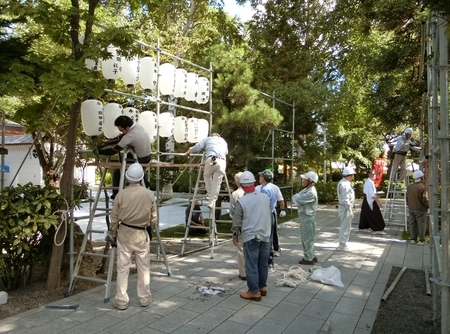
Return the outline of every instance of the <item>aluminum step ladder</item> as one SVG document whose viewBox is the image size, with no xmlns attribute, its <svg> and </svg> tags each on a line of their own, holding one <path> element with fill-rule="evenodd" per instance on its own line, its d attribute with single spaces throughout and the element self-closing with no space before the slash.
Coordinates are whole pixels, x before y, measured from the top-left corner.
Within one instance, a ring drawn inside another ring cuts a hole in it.
<svg viewBox="0 0 450 334">
<path fill-rule="evenodd" d="M 406 194 L 407 188 L 409 184 L 409 179 L 406 175 L 404 180 L 399 179 L 400 172 L 395 172 L 394 181 L 389 181 L 388 186 L 383 213 L 383 216 L 387 225 L 404 226 L 405 231 L 409 230 L 408 229 L 408 213 L 406 201 Z"/>
<path fill-rule="evenodd" d="M 205 155 L 203 155 L 200 166 L 199 167 L 193 196 L 190 203 L 191 206 L 190 211 L 185 228 L 185 233 L 180 256 L 184 256 L 185 245 L 191 240 L 188 238 L 190 229 L 207 229 L 209 234 L 209 245 L 211 250 L 210 257 L 212 260 L 214 257 L 214 247 L 217 242 L 217 236 L 222 235 L 227 235 L 232 236 L 231 229 L 232 219 L 216 219 L 216 210 L 220 210 L 221 213 L 224 208 L 221 204 L 208 209 L 209 226 L 191 226 L 190 222 L 193 213 L 203 213 L 202 210 L 194 210 L 195 202 L 201 200 L 208 198 L 208 194 L 201 194 L 202 189 L 201 184 L 204 184 L 204 177 Z M 226 172 L 223 177 L 218 197 L 218 202 L 222 204 L 225 197 L 231 198 L 231 192 Z M 217 233 L 217 223 L 226 223 L 230 224 L 230 233 Z"/>
<path fill-rule="evenodd" d="M 90 212 L 89 221 L 87 225 L 76 263 L 70 282 L 66 297 L 72 295 L 76 280 L 81 279 L 92 281 L 105 284 L 105 290 L 104 303 L 110 302 L 110 294 L 113 270 L 115 261 L 116 247 L 111 247 L 108 254 L 88 252 L 86 252 L 86 247 L 89 239 L 92 234 L 109 234 L 109 215 L 112 209 L 107 204 L 106 208 L 99 208 L 98 205 L 101 194 L 103 190 L 111 189 L 111 187 L 107 187 L 105 183 L 105 179 L 107 171 L 110 167 L 105 166 L 101 168 L 101 174 L 99 188 L 97 192 Z M 107 278 L 105 279 L 87 276 L 83 276 L 79 274 L 84 257 L 88 256 L 101 258 L 109 260 L 108 267 Z M 120 175 L 119 192 L 123 189 L 125 178 L 125 172 L 127 167 L 130 163 L 127 159 L 128 153 L 131 153 L 135 162 L 138 158 L 133 150 L 126 148 L 122 153 L 122 161 L 120 169 Z M 167 270 L 168 276 L 172 276 L 164 247 L 162 243 L 159 228 L 159 224 L 156 224 L 155 231 L 161 253 L 164 260 L 151 260 L 151 262 L 164 262 Z M 103 230 L 96 230 L 92 228 L 94 217 L 106 216 L 107 231 Z M 145 187 L 144 179 L 140 184 Z M 105 201 L 110 201 L 106 195 Z M 108 156 L 107 162 L 110 161 Z"/>
</svg>

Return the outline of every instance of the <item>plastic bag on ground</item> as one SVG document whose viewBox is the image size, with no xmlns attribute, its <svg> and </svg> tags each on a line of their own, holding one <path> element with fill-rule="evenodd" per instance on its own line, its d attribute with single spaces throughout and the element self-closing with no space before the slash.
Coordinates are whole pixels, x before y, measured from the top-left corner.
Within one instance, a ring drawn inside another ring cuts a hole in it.
<svg viewBox="0 0 450 334">
<path fill-rule="evenodd" d="M 344 286 L 341 280 L 341 275 L 339 269 L 333 266 L 328 267 L 330 268 L 322 268 L 314 270 L 310 277 L 311 280 L 319 281 L 324 284 L 332 285 L 337 286 L 343 288 Z"/>
</svg>

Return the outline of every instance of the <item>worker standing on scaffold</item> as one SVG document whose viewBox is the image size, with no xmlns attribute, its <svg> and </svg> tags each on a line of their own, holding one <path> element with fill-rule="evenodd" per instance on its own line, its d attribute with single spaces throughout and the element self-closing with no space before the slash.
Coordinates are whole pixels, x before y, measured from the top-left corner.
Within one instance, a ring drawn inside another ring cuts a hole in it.
<svg viewBox="0 0 450 334">
<path fill-rule="evenodd" d="M 107 155 L 110 156 L 120 152 L 127 146 L 132 146 L 137 156 L 139 163 L 149 163 L 151 159 L 151 148 L 150 139 L 146 131 L 140 124 L 135 122 L 128 116 L 123 115 L 116 118 L 114 124 L 121 133 L 119 136 L 99 144 L 93 154 Z M 120 169 L 115 169 L 113 173 L 113 188 L 111 199 L 114 199 L 118 192 L 120 180 Z M 150 187 L 149 181 L 144 177 L 146 188 Z M 114 147 L 104 148 L 104 147 L 116 144 Z"/>
<path fill-rule="evenodd" d="M 398 138 L 396 144 L 394 148 L 394 158 L 392 162 L 390 178 L 390 182 L 396 181 L 395 176 L 399 167 L 400 167 L 400 172 L 398 180 L 399 181 L 403 182 L 405 178 L 406 174 L 406 156 L 409 150 L 420 151 L 421 147 L 414 146 L 414 144 L 411 139 L 413 132 L 413 128 L 406 128 L 403 135 Z"/>
<path fill-rule="evenodd" d="M 228 153 L 228 146 L 225 140 L 217 133 L 212 133 L 210 136 L 203 139 L 184 153 L 188 156 L 192 153 L 196 153 L 205 150 L 206 159 L 205 163 L 204 172 L 205 187 L 209 197 L 208 208 L 213 209 L 219 193 L 221 183 L 226 171 L 226 156 Z"/>
</svg>

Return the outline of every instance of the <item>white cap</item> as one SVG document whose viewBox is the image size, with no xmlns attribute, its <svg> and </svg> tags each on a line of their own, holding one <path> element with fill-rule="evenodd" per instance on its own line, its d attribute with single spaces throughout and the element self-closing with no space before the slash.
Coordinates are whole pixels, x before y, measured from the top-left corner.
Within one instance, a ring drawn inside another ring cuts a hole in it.
<svg viewBox="0 0 450 334">
<path fill-rule="evenodd" d="M 419 180 L 420 182 L 420 180 L 424 175 L 424 173 L 423 172 L 419 170 L 415 170 L 413 173 L 413 177 L 415 180 Z"/>
<path fill-rule="evenodd" d="M 343 176 L 355 175 L 356 174 L 353 168 L 351 167 L 344 167 L 343 172 Z"/>
<path fill-rule="evenodd" d="M 306 179 L 311 181 L 315 183 L 317 183 L 319 178 L 317 173 L 313 171 L 309 171 L 305 174 L 300 175 L 300 176 L 302 179 Z"/>
<path fill-rule="evenodd" d="M 256 181 L 256 180 L 253 174 L 249 171 L 244 171 L 240 177 L 239 184 L 240 182 L 241 186 L 246 186 L 253 185 Z"/>
<path fill-rule="evenodd" d="M 144 171 L 142 167 L 139 163 L 134 163 L 127 169 L 126 173 L 126 177 L 129 181 L 133 183 L 137 183 L 141 181 L 144 176 Z"/>
</svg>

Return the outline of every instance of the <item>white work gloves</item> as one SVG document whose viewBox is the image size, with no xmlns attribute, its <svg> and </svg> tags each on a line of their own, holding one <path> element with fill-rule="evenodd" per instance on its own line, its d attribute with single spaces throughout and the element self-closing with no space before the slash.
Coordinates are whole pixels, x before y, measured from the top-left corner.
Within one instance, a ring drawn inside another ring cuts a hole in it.
<svg viewBox="0 0 450 334">
<path fill-rule="evenodd" d="M 281 210 L 279 214 L 279 217 L 285 217 L 286 216 L 286 212 L 283 210 Z"/>
</svg>

